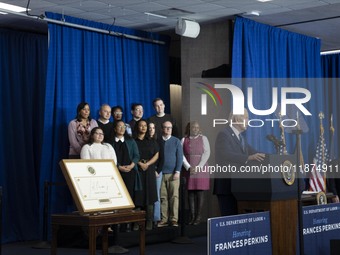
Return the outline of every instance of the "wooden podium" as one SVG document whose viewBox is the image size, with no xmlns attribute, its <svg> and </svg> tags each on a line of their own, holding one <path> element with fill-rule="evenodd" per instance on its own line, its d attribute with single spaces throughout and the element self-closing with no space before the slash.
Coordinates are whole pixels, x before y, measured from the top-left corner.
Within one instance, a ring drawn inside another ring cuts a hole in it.
<svg viewBox="0 0 340 255">
<path fill-rule="evenodd" d="M 274 255 L 296 255 L 297 228 L 298 218 L 298 185 L 298 181 L 296 177 L 294 183 L 287 184 L 287 178 L 284 180 L 282 172 L 268 172 L 264 174 L 251 175 L 254 178 L 240 179 L 232 178 L 232 191 L 238 202 L 238 211 L 240 214 L 266 211 L 270 211 L 271 223 L 272 249 Z M 296 159 L 296 155 L 266 155 L 265 161 L 260 163 L 254 162 L 253 164 L 259 166 L 276 166 L 276 169 L 284 164 L 290 163 L 295 166 Z"/>
</svg>

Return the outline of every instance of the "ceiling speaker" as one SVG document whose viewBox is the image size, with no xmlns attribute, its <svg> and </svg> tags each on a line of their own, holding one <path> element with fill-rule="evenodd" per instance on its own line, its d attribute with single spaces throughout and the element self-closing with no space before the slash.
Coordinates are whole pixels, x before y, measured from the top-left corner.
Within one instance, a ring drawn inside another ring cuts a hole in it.
<svg viewBox="0 0 340 255">
<path fill-rule="evenodd" d="M 199 35 L 200 31 L 200 26 L 197 22 L 188 20 L 180 19 L 179 19 L 176 25 L 176 26 L 175 30 L 176 34 L 186 37 L 195 38 Z"/>
</svg>

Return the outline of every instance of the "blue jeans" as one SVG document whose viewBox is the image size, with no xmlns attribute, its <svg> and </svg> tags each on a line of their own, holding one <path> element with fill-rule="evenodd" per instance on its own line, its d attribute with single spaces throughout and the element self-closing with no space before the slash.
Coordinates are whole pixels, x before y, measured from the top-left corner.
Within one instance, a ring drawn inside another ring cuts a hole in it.
<svg viewBox="0 0 340 255">
<path fill-rule="evenodd" d="M 157 195 L 157 200 L 154 204 L 154 217 L 153 221 L 156 222 L 160 221 L 161 220 L 160 203 L 160 189 L 162 181 L 162 171 L 157 179 L 157 176 L 156 179 Z"/>
</svg>

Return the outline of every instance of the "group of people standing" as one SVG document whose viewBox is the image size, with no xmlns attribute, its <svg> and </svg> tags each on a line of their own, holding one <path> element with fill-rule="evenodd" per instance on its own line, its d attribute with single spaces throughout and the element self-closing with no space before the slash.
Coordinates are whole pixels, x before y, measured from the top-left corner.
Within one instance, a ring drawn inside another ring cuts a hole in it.
<svg viewBox="0 0 340 255">
<path fill-rule="evenodd" d="M 156 114 L 147 119 L 143 119 L 143 105 L 138 103 L 132 104 L 131 111 L 133 117 L 127 124 L 122 120 L 123 110 L 120 106 L 111 107 L 106 104 L 102 105 L 99 111 L 99 117 L 97 121 L 91 118 L 89 104 L 85 102 L 78 104 L 76 118 L 69 123 L 68 132 L 70 145 L 69 158 L 78 159 L 111 159 L 115 162 L 130 195 L 136 207 L 146 211 L 146 230 L 152 229 L 154 224 L 159 227 L 170 226 L 178 227 L 179 188 L 181 171 L 187 180 L 187 187 L 189 195 L 189 204 L 191 215 L 190 224 L 199 224 L 201 220 L 203 201 L 203 191 L 209 189 L 209 177 L 200 172 L 194 171 L 199 167 L 206 165 L 210 154 L 210 149 L 208 139 L 200 133 L 200 128 L 198 122 L 192 122 L 187 125 L 184 138 L 179 141 L 176 123 L 172 116 L 164 112 L 165 106 L 162 98 L 155 98 L 153 104 Z M 114 121 L 109 121 L 112 114 Z"/>
</svg>

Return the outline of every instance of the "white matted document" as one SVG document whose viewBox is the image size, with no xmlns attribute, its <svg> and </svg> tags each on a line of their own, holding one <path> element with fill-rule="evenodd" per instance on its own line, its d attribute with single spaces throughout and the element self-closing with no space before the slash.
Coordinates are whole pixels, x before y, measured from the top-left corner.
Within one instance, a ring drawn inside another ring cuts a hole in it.
<svg viewBox="0 0 340 255">
<path fill-rule="evenodd" d="M 117 210 L 118 209 L 125 209 L 134 208 L 134 204 L 131 198 L 117 167 L 112 160 L 95 160 L 73 159 L 64 159 L 59 163 L 78 210 L 80 214 L 92 213 Z"/>
</svg>

